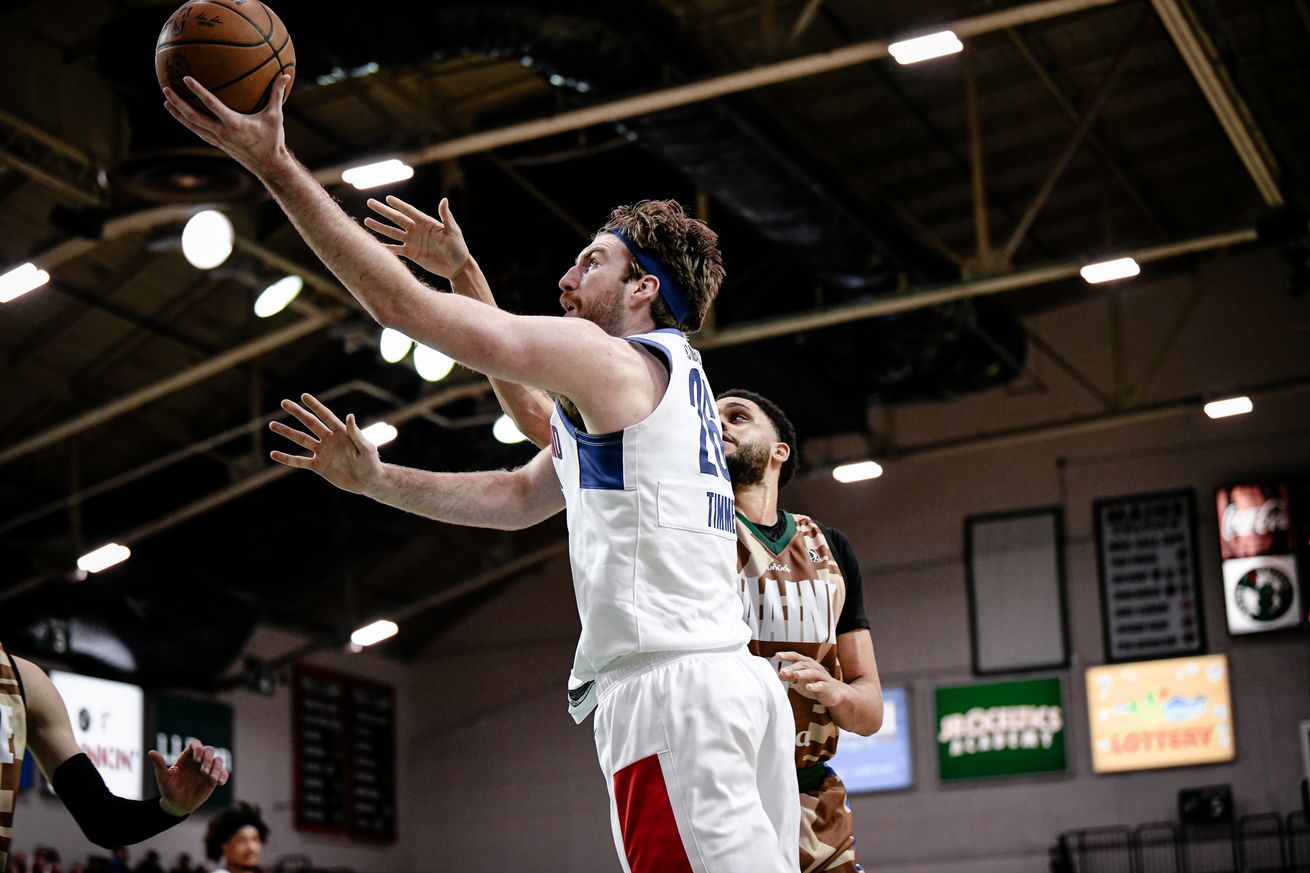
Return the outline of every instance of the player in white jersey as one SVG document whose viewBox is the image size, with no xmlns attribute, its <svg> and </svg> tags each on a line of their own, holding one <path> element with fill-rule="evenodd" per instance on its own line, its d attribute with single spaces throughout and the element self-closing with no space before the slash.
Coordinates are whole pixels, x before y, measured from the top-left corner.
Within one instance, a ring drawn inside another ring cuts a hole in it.
<svg viewBox="0 0 1310 873">
<path fill-rule="evenodd" d="M 351 416 L 344 421 L 308 395 L 282 404 L 309 432 L 274 423 L 273 430 L 311 452 L 306 457 L 273 452 L 278 463 L 315 470 L 337 486 L 428 517 L 453 523 L 513 529 L 534 524 L 569 506 L 571 556 L 583 625 L 569 701 L 576 714 L 596 705 L 597 751 L 610 786 L 614 838 L 625 869 L 633 871 L 787 871 L 796 851 L 795 773 L 790 764 L 790 716 L 781 686 L 764 663 L 748 654 L 735 594 L 732 506 L 712 394 L 684 338 L 655 332 L 660 328 L 698 330 L 723 278 L 715 234 L 668 201 L 617 209 L 559 282 L 565 319 L 515 316 L 462 296 L 434 293 L 347 215 L 286 149 L 281 107 L 290 78 L 277 80 L 268 108 L 252 116 L 234 113 L 189 77 L 183 80 L 213 115 L 203 115 L 166 88 L 166 107 L 183 125 L 241 162 L 264 183 L 313 250 L 376 319 L 494 378 L 541 388 L 561 397 L 558 451 L 544 450 L 519 471 L 447 474 L 384 465 Z"/>
</svg>

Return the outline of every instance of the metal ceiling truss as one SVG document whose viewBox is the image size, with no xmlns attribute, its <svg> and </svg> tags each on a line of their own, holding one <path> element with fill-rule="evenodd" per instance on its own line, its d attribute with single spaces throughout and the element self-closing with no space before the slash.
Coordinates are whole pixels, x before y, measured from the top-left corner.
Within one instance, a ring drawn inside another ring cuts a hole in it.
<svg viewBox="0 0 1310 873">
<path fill-rule="evenodd" d="M 1261 130 L 1228 73 L 1214 44 L 1202 26 L 1198 17 L 1186 0 L 1151 0 L 1153 6 L 1260 193 L 1266 205 L 1270 207 L 1283 206 L 1284 199 L 1279 189 L 1277 164 Z"/>
</svg>

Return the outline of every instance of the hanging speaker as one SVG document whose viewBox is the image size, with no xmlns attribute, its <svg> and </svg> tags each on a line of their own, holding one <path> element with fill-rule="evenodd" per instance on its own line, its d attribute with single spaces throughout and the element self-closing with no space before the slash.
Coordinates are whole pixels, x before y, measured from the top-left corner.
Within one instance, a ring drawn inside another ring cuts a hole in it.
<svg viewBox="0 0 1310 873">
<path fill-rule="evenodd" d="M 1220 785 L 1185 789 L 1180 790 L 1178 795 L 1179 817 L 1184 824 L 1208 824 L 1230 822 L 1233 817 L 1233 806 L 1231 786 Z"/>
</svg>

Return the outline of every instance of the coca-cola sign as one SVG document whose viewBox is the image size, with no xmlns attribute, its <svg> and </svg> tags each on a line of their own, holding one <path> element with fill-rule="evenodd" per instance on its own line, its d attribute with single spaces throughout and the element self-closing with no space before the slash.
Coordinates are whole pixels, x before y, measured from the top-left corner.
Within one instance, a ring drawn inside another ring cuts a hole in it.
<svg viewBox="0 0 1310 873">
<path fill-rule="evenodd" d="M 1223 560 L 1290 553 L 1292 549 L 1289 533 L 1290 527 L 1288 511 L 1289 499 L 1287 485 L 1281 484 L 1247 484 L 1222 487 L 1217 490 L 1217 499 L 1221 552 Z"/>
</svg>

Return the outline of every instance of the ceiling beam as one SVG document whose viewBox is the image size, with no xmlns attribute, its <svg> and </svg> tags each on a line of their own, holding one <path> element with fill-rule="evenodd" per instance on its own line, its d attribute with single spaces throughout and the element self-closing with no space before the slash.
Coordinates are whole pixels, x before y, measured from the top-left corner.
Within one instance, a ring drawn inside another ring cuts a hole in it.
<svg viewBox="0 0 1310 873">
<path fill-rule="evenodd" d="M 1277 183 L 1278 169 L 1272 153 L 1250 110 L 1226 70 L 1214 44 L 1185 0 L 1151 0 L 1158 15 L 1257 188 L 1266 205 L 1272 207 L 1283 206 L 1284 200 Z"/>
<path fill-rule="evenodd" d="M 887 41 L 874 40 L 642 94 L 526 122 L 466 135 L 400 154 L 401 159 L 413 166 L 441 161 L 602 124 L 640 116 L 888 58 Z M 943 23 L 935 29 L 950 29 L 963 39 L 1094 8 L 1116 5 L 1121 0 L 1045 0 Z M 359 161 L 316 169 L 313 176 L 324 184 L 341 184 L 341 173 Z"/>
<path fill-rule="evenodd" d="M 1142 407 L 1019 428 L 953 440 L 907 446 L 877 457 L 899 461 L 935 459 L 985 450 L 991 450 L 1149 422 L 1187 414 L 1200 415 L 1202 406 L 1207 398 L 1201 395 L 1192 395 Z M 1233 393 L 1254 397 L 1310 389 L 1310 377 L 1302 376 L 1288 379 L 1234 388 Z"/>
<path fill-rule="evenodd" d="M 196 366 L 134 392 L 0 450 L 0 465 L 6 464 L 96 426 L 183 388 L 187 387 L 326 327 L 335 321 L 337 315 L 320 313 L 305 318 L 297 323 L 259 338 L 208 360 Z"/>
<path fill-rule="evenodd" d="M 1052 283 L 1076 277 L 1089 260 L 1078 260 L 1051 264 L 1017 271 L 973 278 L 949 284 L 803 314 L 795 314 L 731 328 L 697 339 L 695 345 L 702 350 L 740 345 L 768 338 L 824 328 L 859 320 L 939 305 L 948 302 Z M 1254 242 L 1258 239 L 1254 227 L 1116 253 L 1118 257 L 1132 257 L 1141 264 Z"/>
</svg>

